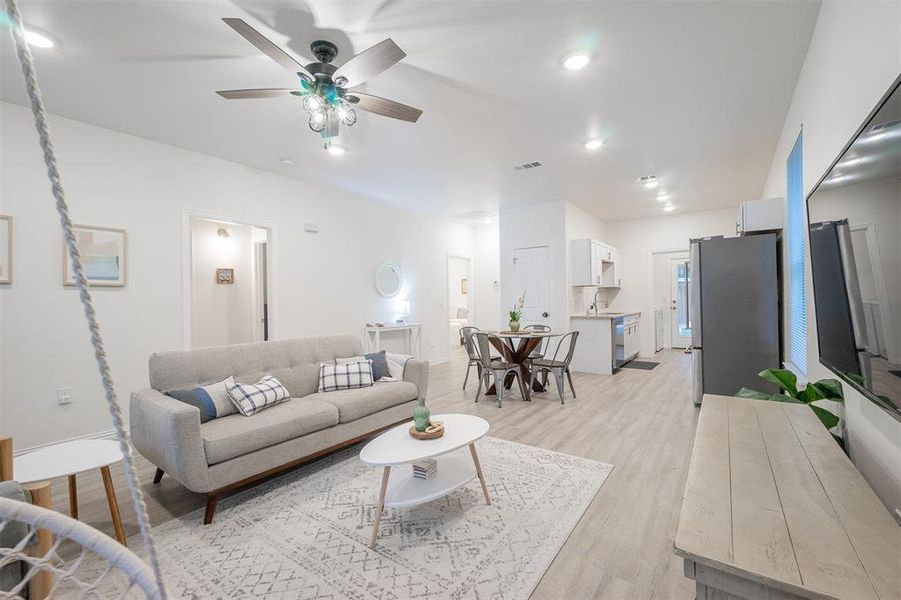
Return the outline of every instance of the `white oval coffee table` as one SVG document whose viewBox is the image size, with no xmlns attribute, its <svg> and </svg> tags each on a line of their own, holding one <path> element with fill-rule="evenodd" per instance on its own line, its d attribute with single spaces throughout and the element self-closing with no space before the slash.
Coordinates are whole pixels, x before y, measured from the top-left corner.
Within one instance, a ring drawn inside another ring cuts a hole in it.
<svg viewBox="0 0 901 600">
<path fill-rule="evenodd" d="M 370 546 L 375 547 L 382 513 L 385 507 L 408 507 L 424 503 L 444 496 L 478 478 L 487 504 L 492 504 L 474 443 L 486 435 L 489 429 L 488 422 L 477 416 L 462 414 L 447 414 L 443 415 L 432 415 L 431 420 L 443 422 L 445 429 L 445 436 L 430 440 L 418 440 L 409 435 L 412 420 L 397 426 L 383 433 L 371 441 L 361 450 L 360 459 L 369 465 L 384 467 Z M 398 473 L 390 479 L 391 467 L 448 454 L 469 445 L 471 458 L 458 455 L 445 456 L 441 461 L 437 473 L 433 478 L 426 480 L 415 478 L 411 470 L 404 474 Z"/>
</svg>

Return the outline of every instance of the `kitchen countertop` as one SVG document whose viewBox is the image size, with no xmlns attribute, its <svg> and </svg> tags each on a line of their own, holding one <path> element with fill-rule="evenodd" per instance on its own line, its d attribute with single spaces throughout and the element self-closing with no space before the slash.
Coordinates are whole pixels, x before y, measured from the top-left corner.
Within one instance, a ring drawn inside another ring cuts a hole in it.
<svg viewBox="0 0 901 600">
<path fill-rule="evenodd" d="M 605 319 L 612 320 L 624 317 L 636 315 L 641 315 L 641 311 L 633 311 L 613 312 L 615 311 L 605 312 L 602 311 L 597 314 L 579 314 L 571 315 L 570 318 L 575 319 Z"/>
</svg>

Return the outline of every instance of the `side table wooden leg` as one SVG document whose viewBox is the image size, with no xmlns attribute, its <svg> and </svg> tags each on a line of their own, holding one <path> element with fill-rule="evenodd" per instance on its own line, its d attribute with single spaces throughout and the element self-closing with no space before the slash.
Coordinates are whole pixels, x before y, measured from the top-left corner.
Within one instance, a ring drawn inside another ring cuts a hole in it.
<svg viewBox="0 0 901 600">
<path fill-rule="evenodd" d="M 484 476 L 481 467 L 474 443 L 470 443 L 469 447 L 473 460 L 478 478 L 479 478 L 485 499 L 487 504 L 491 506 L 491 501 Z"/>
<path fill-rule="evenodd" d="M 70 516 L 74 519 L 78 520 L 78 509 L 77 486 L 76 474 L 70 474 L 68 477 L 68 486 L 69 504 Z"/>
<path fill-rule="evenodd" d="M 388 482 L 391 468 L 389 465 L 384 468 L 383 474 L 376 511 L 372 534 L 369 546 L 371 548 L 375 547 L 380 524 L 380 520 L 383 512 L 386 492 Z"/>
<path fill-rule="evenodd" d="M 100 468 L 106 493 L 117 540 L 124 546 L 127 546 L 125 533 L 122 523 L 114 487 L 109 467 L 108 465 Z"/>
<path fill-rule="evenodd" d="M 32 578 L 29 585 L 29 597 L 35 600 L 43 600 L 50 597 L 50 593 L 53 588 L 53 574 L 46 570 L 39 570 Z M 32 503 L 37 506 L 52 510 L 53 506 L 52 497 L 52 488 L 50 482 L 38 483 L 25 485 L 31 495 Z M 28 552 L 34 557 L 48 557 L 53 544 L 53 537 L 51 532 L 46 530 L 38 530 L 36 535 L 37 543 Z"/>
</svg>

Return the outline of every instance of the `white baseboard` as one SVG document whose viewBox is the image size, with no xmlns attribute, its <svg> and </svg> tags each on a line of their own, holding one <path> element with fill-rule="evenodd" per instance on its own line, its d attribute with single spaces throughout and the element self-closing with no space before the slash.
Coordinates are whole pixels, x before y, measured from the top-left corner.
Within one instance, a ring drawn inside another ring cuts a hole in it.
<svg viewBox="0 0 901 600">
<path fill-rule="evenodd" d="M 31 447 L 18 449 L 13 452 L 14 457 L 31 452 L 35 450 L 65 442 L 88 439 L 116 439 L 116 433 L 115 429 L 111 429 L 55 441 L 37 445 Z M 126 428 L 126 433 L 128 433 L 128 428 Z"/>
</svg>

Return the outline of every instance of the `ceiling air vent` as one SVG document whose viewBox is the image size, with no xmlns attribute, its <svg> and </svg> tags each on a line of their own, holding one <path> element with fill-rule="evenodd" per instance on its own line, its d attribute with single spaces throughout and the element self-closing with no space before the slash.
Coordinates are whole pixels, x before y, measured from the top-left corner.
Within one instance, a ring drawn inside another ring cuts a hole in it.
<svg viewBox="0 0 901 600">
<path fill-rule="evenodd" d="M 541 167 L 542 163 L 535 161 L 536 162 L 525 163 L 515 166 L 514 169 L 519 171 Z"/>
<path fill-rule="evenodd" d="M 645 185 L 651 183 L 655 183 L 658 181 L 658 177 L 654 174 L 643 176 L 636 178 L 635 182 L 641 184 Z"/>
</svg>

